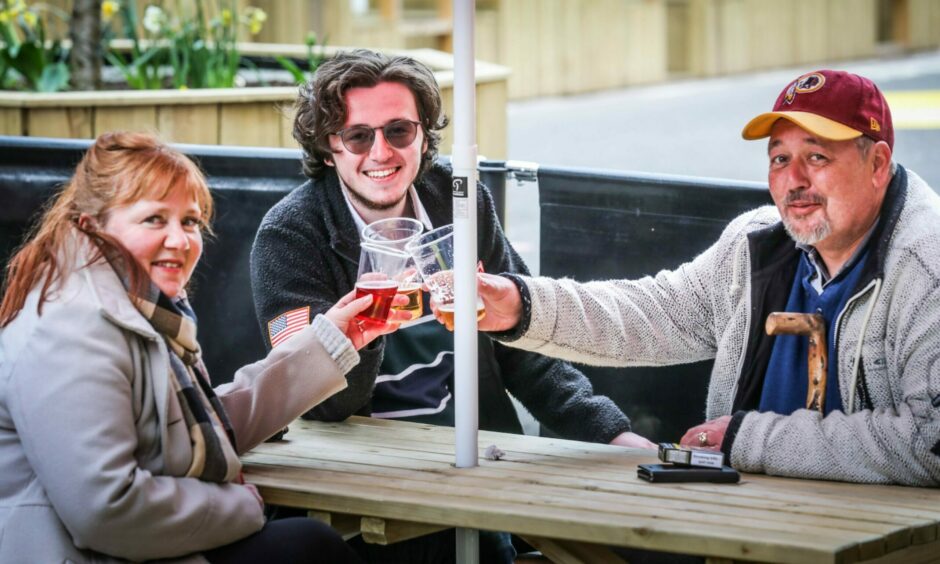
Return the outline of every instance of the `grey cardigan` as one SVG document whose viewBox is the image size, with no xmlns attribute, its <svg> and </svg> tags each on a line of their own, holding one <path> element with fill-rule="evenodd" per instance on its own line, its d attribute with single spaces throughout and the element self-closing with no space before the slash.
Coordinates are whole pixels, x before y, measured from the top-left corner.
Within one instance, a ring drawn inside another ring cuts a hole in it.
<svg viewBox="0 0 940 564">
<path fill-rule="evenodd" d="M 820 479 L 930 486 L 940 485 L 940 198 L 917 175 L 900 168 L 889 202 L 893 209 L 882 209 L 882 217 L 891 216 L 890 225 L 879 234 L 874 252 L 880 267 L 853 296 L 837 321 L 838 375 L 844 410 L 824 416 L 801 409 L 788 416 L 751 410 L 737 412 L 729 429 L 731 444 L 724 445 L 734 466 L 745 471 Z M 762 308 L 752 295 L 752 268 L 755 263 L 748 237 L 775 227 L 781 222 L 775 207 L 767 206 L 739 216 L 728 226 L 718 241 L 694 260 L 675 269 L 635 281 L 622 280 L 579 284 L 570 280 L 524 279 L 531 298 L 532 316 L 526 333 L 511 345 L 575 361 L 603 365 L 666 365 L 715 358 L 708 394 L 706 418 L 733 414 L 750 341 L 765 319 L 751 317 Z"/>
<path fill-rule="evenodd" d="M 199 562 L 199 552 L 236 541 L 262 528 L 264 519 L 261 506 L 249 488 L 236 484 L 216 484 L 183 477 L 190 463 L 190 442 L 177 398 L 169 387 L 166 343 L 134 307 L 110 266 L 100 261 L 86 268 L 89 243 L 81 243 L 63 285 L 37 315 L 38 290 L 32 291 L 17 318 L 0 332 L 0 562 L 101 562 L 185 557 Z M 322 316 L 262 360 L 238 370 L 232 383 L 216 389 L 233 425 L 240 452 L 250 449 L 317 403 L 346 386 L 344 375 L 359 359 L 349 340 Z"/>
</svg>

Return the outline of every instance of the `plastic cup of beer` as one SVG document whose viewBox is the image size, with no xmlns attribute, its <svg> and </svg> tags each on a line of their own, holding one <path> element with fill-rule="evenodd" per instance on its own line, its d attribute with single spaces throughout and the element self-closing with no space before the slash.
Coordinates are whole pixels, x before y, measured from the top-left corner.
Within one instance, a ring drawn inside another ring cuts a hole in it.
<svg viewBox="0 0 940 564">
<path fill-rule="evenodd" d="M 424 228 L 423 224 L 415 219 L 404 217 L 393 217 L 379 220 L 369 224 L 362 230 L 361 237 L 362 241 L 371 245 L 376 244 L 386 246 L 391 246 L 403 251 L 408 242 L 421 234 Z"/>
<path fill-rule="evenodd" d="M 454 293 L 454 279 L 453 270 L 438 271 L 425 280 L 427 284 L 432 297 L 438 304 L 438 311 L 445 326 L 450 330 L 454 329 L 455 304 Z M 477 296 L 477 321 L 481 320 L 485 315 L 485 307 L 481 299 Z"/>
<path fill-rule="evenodd" d="M 408 312 L 411 317 L 408 321 L 413 321 L 421 317 L 424 313 L 421 283 L 413 278 L 400 284 L 398 290 L 398 294 L 408 298 L 407 304 L 399 306 L 392 306 L 395 310 Z"/>
<path fill-rule="evenodd" d="M 406 247 L 413 258 L 418 271 L 428 288 L 432 298 L 438 305 L 438 310 L 442 315 L 445 326 L 452 330 L 454 326 L 454 302 L 455 298 L 453 264 L 453 225 L 446 225 L 414 238 Z M 477 297 L 477 320 L 482 319 L 485 315 L 485 308 L 483 302 Z"/>
<path fill-rule="evenodd" d="M 361 234 L 362 241 L 366 244 L 372 246 L 386 246 L 404 251 L 406 244 L 423 232 L 424 226 L 419 220 L 403 217 L 396 217 L 379 220 L 368 225 L 364 228 Z M 408 298 L 408 304 L 401 306 L 393 306 L 393 309 L 408 312 L 413 320 L 420 318 L 423 314 L 423 304 L 421 288 L 421 279 L 414 264 L 413 259 L 409 259 L 409 267 L 414 268 L 415 274 L 401 281 L 398 289 L 398 293 Z"/>
<path fill-rule="evenodd" d="M 410 255 L 400 250 L 386 247 L 362 244 L 356 286 L 356 299 L 370 293 L 373 297 L 373 302 L 368 308 L 357 314 L 356 318 L 368 323 L 381 324 L 387 321 L 394 299 L 403 280 L 413 275 L 414 269 L 408 267 Z"/>
</svg>

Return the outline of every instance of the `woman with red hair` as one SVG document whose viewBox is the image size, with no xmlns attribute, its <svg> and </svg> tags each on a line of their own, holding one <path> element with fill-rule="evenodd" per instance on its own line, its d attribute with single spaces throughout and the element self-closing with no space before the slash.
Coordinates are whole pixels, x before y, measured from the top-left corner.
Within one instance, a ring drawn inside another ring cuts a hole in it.
<svg viewBox="0 0 940 564">
<path fill-rule="evenodd" d="M 214 206 L 202 172 L 187 157 L 145 134 L 111 133 L 100 136 L 78 165 L 72 179 L 52 203 L 26 243 L 8 265 L 0 317 L 0 562 L 39 562 L 174 559 L 217 562 L 342 562 L 358 560 L 333 530 L 309 518 L 286 519 L 265 524 L 262 499 L 255 488 L 241 480 L 239 456 L 330 395 L 346 387 L 345 373 L 358 362 L 358 349 L 396 325 L 356 325 L 354 316 L 370 305 L 371 298 L 348 295 L 324 315 L 318 315 L 260 361 L 239 370 L 231 383 L 213 390 L 203 364 L 185 288 L 200 257 Z"/>
</svg>

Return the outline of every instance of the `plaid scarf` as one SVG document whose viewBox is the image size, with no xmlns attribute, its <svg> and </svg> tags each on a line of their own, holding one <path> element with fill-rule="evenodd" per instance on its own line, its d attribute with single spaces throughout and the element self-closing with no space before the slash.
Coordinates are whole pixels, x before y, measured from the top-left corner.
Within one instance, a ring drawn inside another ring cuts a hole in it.
<svg viewBox="0 0 940 564">
<path fill-rule="evenodd" d="M 150 282 L 147 295 L 142 297 L 134 294 L 129 290 L 128 295 L 131 301 L 157 332 L 163 336 L 168 346 L 169 356 L 169 380 L 177 396 L 190 437 L 192 452 L 191 464 L 185 475 L 206 481 L 222 483 L 240 479 L 241 464 L 237 455 L 234 432 L 221 402 L 215 394 L 201 357 L 200 347 L 196 339 L 196 318 L 185 297 L 173 301 Z M 129 288 L 129 280 L 123 273 L 120 259 L 116 260 L 108 259 L 124 284 L 125 288 Z"/>
</svg>

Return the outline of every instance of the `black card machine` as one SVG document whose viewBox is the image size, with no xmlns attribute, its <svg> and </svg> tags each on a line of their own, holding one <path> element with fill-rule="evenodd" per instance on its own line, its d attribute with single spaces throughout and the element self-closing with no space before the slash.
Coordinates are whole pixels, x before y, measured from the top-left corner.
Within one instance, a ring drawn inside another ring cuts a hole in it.
<svg viewBox="0 0 940 564">
<path fill-rule="evenodd" d="M 638 477 L 649 482 L 662 483 L 697 482 L 728 483 L 738 483 L 741 475 L 734 469 L 728 466 L 717 468 L 693 467 L 684 465 L 664 464 L 640 464 L 637 471 Z"/>
</svg>

